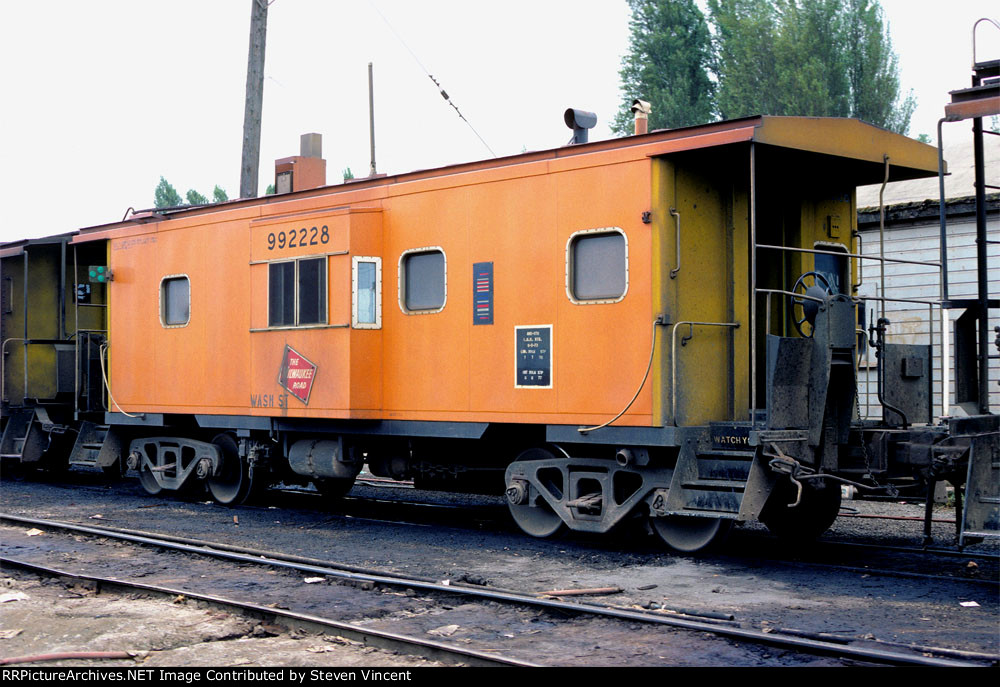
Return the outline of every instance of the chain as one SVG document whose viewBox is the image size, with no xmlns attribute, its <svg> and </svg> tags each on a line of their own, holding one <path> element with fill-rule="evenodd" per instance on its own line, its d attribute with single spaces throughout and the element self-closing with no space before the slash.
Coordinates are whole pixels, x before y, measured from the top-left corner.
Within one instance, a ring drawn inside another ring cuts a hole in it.
<svg viewBox="0 0 1000 687">
<path fill-rule="evenodd" d="M 863 431 L 860 433 L 861 439 L 861 446 L 864 458 L 864 463 L 866 471 L 865 478 L 869 479 L 876 488 L 885 491 L 891 497 L 897 496 L 899 492 L 895 485 L 889 484 L 884 486 L 879 483 L 872 471 L 871 464 L 871 457 L 868 450 Z M 860 408 L 859 392 L 857 383 L 855 383 L 855 402 L 858 408 Z"/>
</svg>

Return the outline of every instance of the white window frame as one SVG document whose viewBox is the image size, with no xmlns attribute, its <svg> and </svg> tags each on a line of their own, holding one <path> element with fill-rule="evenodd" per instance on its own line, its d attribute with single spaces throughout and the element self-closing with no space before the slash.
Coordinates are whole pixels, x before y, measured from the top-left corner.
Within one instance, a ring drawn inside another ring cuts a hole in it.
<svg viewBox="0 0 1000 687">
<path fill-rule="evenodd" d="M 570 235 L 566 244 L 566 255 L 565 284 L 567 297 L 573 304 L 582 305 L 611 304 L 621 302 L 626 296 L 629 290 L 629 246 L 627 234 L 619 227 L 603 227 L 577 231 Z M 625 242 L 625 289 L 618 298 L 594 299 L 579 299 L 575 297 L 572 287 L 573 279 L 573 270 L 572 247 L 574 242 L 578 237 L 597 234 L 611 234 L 616 233 L 621 235 Z"/>
<path fill-rule="evenodd" d="M 352 256 L 352 327 L 356 329 L 381 329 L 382 325 L 382 262 L 380 257 L 370 256 Z M 375 264 L 375 323 L 364 323 L 359 321 L 358 314 L 358 265 L 362 262 Z"/>
<path fill-rule="evenodd" d="M 182 328 L 187 327 L 190 323 L 192 314 L 191 291 L 191 281 L 188 274 L 180 273 L 182 274 L 172 274 L 163 276 L 160 280 L 158 294 L 158 307 L 160 324 L 164 328 Z M 180 279 L 182 278 L 188 281 L 188 318 L 183 324 L 168 324 L 165 319 L 164 282 L 175 279 Z"/>
<path fill-rule="evenodd" d="M 397 274 L 398 304 L 401 311 L 408 315 L 425 315 L 439 313 L 446 307 L 448 295 L 448 283 L 447 274 L 448 264 L 446 252 L 441 246 L 426 246 L 423 247 L 405 250 L 400 256 L 398 262 Z M 404 262 L 407 255 L 418 253 L 428 253 L 430 252 L 439 252 L 443 255 L 444 271 L 444 298 L 440 307 L 435 309 L 429 309 L 411 310 L 406 307 L 405 300 L 405 277 Z"/>
</svg>

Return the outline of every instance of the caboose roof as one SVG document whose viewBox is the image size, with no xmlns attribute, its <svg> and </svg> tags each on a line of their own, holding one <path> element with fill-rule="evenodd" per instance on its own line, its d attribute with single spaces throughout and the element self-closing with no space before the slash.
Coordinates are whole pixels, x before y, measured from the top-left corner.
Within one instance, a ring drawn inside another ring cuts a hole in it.
<svg viewBox="0 0 1000 687">
<path fill-rule="evenodd" d="M 496 174 L 518 176 L 517 167 L 542 162 L 575 161 L 584 166 L 636 159 L 675 155 L 702 149 L 738 146 L 754 143 L 785 152 L 784 160 L 792 162 L 800 158 L 787 156 L 796 151 L 803 154 L 802 161 L 811 164 L 825 159 L 836 163 L 837 171 L 847 173 L 855 186 L 882 182 L 885 173 L 884 156 L 888 155 L 890 167 L 889 180 L 894 181 L 937 175 L 937 148 L 857 120 L 838 118 L 756 116 L 569 146 L 392 175 L 358 179 L 330 186 L 252 199 L 240 199 L 205 206 L 142 211 L 123 221 L 83 229 L 73 242 L 80 242 L 105 238 L 117 228 L 139 225 L 174 217 L 243 209 L 258 217 L 280 211 L 266 206 L 297 199 L 330 196 L 333 206 L 341 202 L 336 196 L 363 191 L 387 191 L 396 185 L 457 175 L 481 174 L 484 182 Z M 343 204 L 354 202 L 345 197 Z"/>
</svg>

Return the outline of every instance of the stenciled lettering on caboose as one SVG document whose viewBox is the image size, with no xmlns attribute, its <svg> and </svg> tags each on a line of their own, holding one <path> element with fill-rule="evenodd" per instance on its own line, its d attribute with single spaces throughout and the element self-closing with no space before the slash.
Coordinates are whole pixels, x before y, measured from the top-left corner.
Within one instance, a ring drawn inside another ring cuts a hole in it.
<svg viewBox="0 0 1000 687">
<path fill-rule="evenodd" d="M 154 244 L 158 241 L 156 236 L 146 236 L 142 237 L 129 238 L 112 242 L 113 251 L 128 250 L 134 247 L 150 244 Z"/>
</svg>

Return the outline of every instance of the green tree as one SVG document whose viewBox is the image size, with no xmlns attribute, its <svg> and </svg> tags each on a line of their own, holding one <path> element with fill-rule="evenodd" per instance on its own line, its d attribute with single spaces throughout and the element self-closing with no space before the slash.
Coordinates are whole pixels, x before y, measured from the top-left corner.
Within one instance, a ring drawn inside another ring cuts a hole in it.
<svg viewBox="0 0 1000 687">
<path fill-rule="evenodd" d="M 916 105 L 912 91 L 901 102 L 897 57 L 893 51 L 888 29 L 883 26 L 882 10 L 877 0 L 848 0 L 844 3 L 845 27 L 843 34 L 847 63 L 847 72 L 850 83 L 850 116 L 855 117 L 899 133 L 907 133 L 911 117 Z"/>
<path fill-rule="evenodd" d="M 349 166 L 343 170 L 343 179 L 345 182 L 351 180 L 355 178 L 353 173 Z"/>
<path fill-rule="evenodd" d="M 703 123 L 712 119 L 714 85 L 708 76 L 712 60 L 711 38 L 705 18 L 693 0 L 627 0 L 631 9 L 629 53 L 623 58 L 620 72 L 624 102 L 612 125 L 614 132 L 624 135 L 632 132 L 633 116 L 630 110 L 632 100 L 636 98 L 649 101 L 651 105 L 649 129 L 671 128 Z"/>
<path fill-rule="evenodd" d="M 190 205 L 205 205 L 209 204 L 208 198 L 193 189 L 189 189 L 186 195 L 187 203 Z"/>
<path fill-rule="evenodd" d="M 906 133 L 915 104 L 912 94 L 900 100 L 898 66 L 878 0 L 708 0 L 709 14 L 715 30 L 715 73 L 718 84 L 717 111 L 725 119 L 758 114 L 852 117 L 901 133 Z"/>
<path fill-rule="evenodd" d="M 780 13 L 780 21 L 776 28 L 774 49 L 775 53 L 776 81 L 772 88 L 776 89 L 776 98 L 782 113 L 806 116 L 849 116 L 848 82 L 842 45 L 830 36 L 842 36 L 845 23 L 840 0 L 783 0 L 776 5 Z"/>
<path fill-rule="evenodd" d="M 161 208 L 174 207 L 182 205 L 183 201 L 174 187 L 161 176 L 160 181 L 154 192 L 154 208 Z"/>
<path fill-rule="evenodd" d="M 213 197 L 211 201 L 204 195 L 193 189 L 188 190 L 186 194 L 186 203 L 172 185 L 161 176 L 160 181 L 154 192 L 154 207 L 158 209 L 188 205 L 196 206 L 228 201 L 228 195 L 219 185 L 215 185 L 213 192 Z"/>
<path fill-rule="evenodd" d="M 778 8 L 769 0 L 708 0 L 710 18 L 715 30 L 715 53 L 714 70 L 718 85 L 716 103 L 718 112 L 724 120 L 755 114 L 780 114 L 780 108 L 776 86 L 777 78 L 777 57 L 775 51 L 775 39 L 779 17 Z"/>
</svg>

